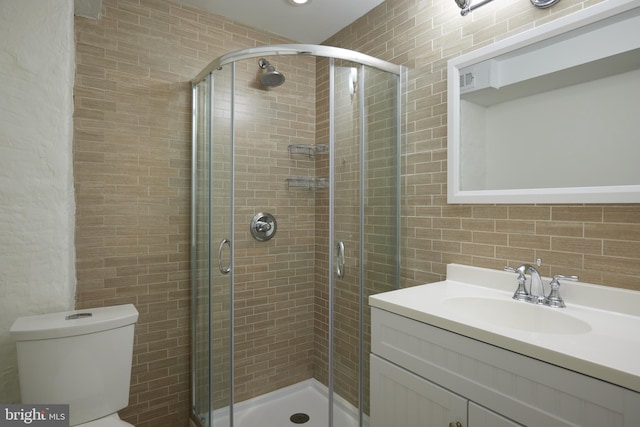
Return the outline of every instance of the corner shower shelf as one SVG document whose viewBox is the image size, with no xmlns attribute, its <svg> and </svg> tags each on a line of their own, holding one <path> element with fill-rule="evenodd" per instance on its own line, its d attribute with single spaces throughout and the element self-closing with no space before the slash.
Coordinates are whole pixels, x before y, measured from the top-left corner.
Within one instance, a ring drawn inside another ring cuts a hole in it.
<svg viewBox="0 0 640 427">
<path fill-rule="evenodd" d="M 291 177 L 286 179 L 288 189 L 289 188 L 305 188 L 310 190 L 314 190 L 320 188 L 327 188 L 329 183 L 328 178 L 301 177 Z"/>
<path fill-rule="evenodd" d="M 328 153 L 328 144 L 289 144 L 289 151 L 290 155 L 296 154 L 300 154 L 305 155 L 309 157 L 313 157 L 318 154 L 324 154 Z"/>
</svg>

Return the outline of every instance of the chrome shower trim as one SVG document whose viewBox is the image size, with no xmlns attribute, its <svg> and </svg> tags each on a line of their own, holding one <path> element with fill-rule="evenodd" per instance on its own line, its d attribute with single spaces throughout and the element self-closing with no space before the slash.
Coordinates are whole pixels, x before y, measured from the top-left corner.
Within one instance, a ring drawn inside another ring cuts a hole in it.
<svg viewBox="0 0 640 427">
<path fill-rule="evenodd" d="M 257 47 L 244 49 L 228 53 L 215 59 L 207 66 L 192 80 L 192 84 L 196 85 L 213 71 L 225 65 L 239 60 L 255 58 L 266 56 L 293 55 L 306 55 L 340 59 L 355 62 L 394 74 L 399 75 L 401 71 L 401 66 L 361 53 L 347 49 L 329 46 L 302 44 L 282 44 Z"/>
<path fill-rule="evenodd" d="M 230 334 L 229 341 L 230 345 L 229 352 L 229 369 L 231 373 L 235 372 L 235 348 L 236 338 L 234 333 L 236 321 L 234 315 L 229 315 Z M 230 307 L 235 307 L 235 271 L 234 267 L 235 261 L 235 245 L 232 240 L 230 247 L 230 284 L 229 301 Z M 236 162 L 236 155 L 235 150 L 231 150 L 230 157 L 231 178 L 229 191 L 231 196 L 230 205 L 230 212 L 235 212 Z M 229 379 L 229 390 L 231 391 L 229 397 L 229 418 L 230 426 L 234 427 L 235 412 L 234 408 L 235 404 L 235 375 L 232 374 Z M 236 108 L 235 87 L 232 83 L 230 97 L 231 101 L 230 108 L 230 117 L 231 123 L 235 123 Z M 235 216 L 230 214 L 229 225 L 229 229 L 233 240 L 233 231 L 235 228 Z M 236 128 L 232 124 L 231 129 L 231 146 L 235 148 Z M 231 82 L 236 82 L 236 64 L 232 62 L 231 69 Z M 209 427 L 214 427 L 212 422 Z M 212 416 L 213 412 L 212 410 L 209 415 Z M 213 92 L 210 99 L 213 99 Z M 233 309 L 230 313 L 233 314 Z"/>
<path fill-rule="evenodd" d="M 369 356 L 364 352 L 365 333 L 364 328 L 365 320 L 364 313 L 368 308 L 365 301 L 365 281 L 366 273 L 365 262 L 359 262 L 359 274 L 358 283 L 360 284 L 358 302 L 359 307 L 358 320 L 358 340 L 360 344 L 358 351 L 359 376 L 360 380 L 358 386 L 358 400 L 359 422 L 358 427 L 364 427 L 365 411 L 364 413 L 365 391 L 364 386 L 365 368 L 365 363 L 364 359 Z M 365 222 L 366 214 L 367 199 L 366 195 L 367 183 L 365 179 L 360 179 L 359 196 L 359 217 L 360 225 L 359 253 L 358 257 L 362 260 L 366 251 L 366 244 L 364 231 L 366 226 Z M 358 71 L 359 75 L 357 82 L 358 87 L 357 91 L 359 99 L 359 127 L 362 130 L 367 128 L 366 123 L 365 93 L 366 89 L 365 82 L 366 67 L 361 64 Z M 368 135 L 361 131 L 359 143 L 360 149 L 359 159 L 360 163 L 359 167 L 361 171 L 365 171 L 367 163 L 367 149 Z"/>
<path fill-rule="evenodd" d="M 195 288 L 196 266 L 195 260 L 197 255 L 196 248 L 197 222 L 197 213 L 194 207 L 194 202 L 197 197 L 197 171 L 196 167 L 191 167 L 191 197 L 190 204 L 191 208 L 190 245 L 190 260 L 192 260 L 190 268 L 191 278 L 191 282 L 190 289 L 192 294 L 191 299 L 192 308 L 197 306 L 197 293 Z M 191 149 L 192 147 L 191 159 L 192 165 L 197 165 L 197 141 L 198 93 L 198 86 L 192 86 L 192 132 Z M 197 366 L 196 352 L 192 350 L 191 359 L 192 366 L 191 373 L 191 378 L 192 384 L 197 384 L 197 370 L 193 367 Z M 197 317 L 191 313 L 191 339 L 194 344 L 197 338 Z M 190 407 L 192 415 L 198 416 L 194 403 L 196 400 L 196 388 L 194 385 L 191 389 L 191 403 Z"/>
<path fill-rule="evenodd" d="M 336 278 L 334 274 L 335 262 L 334 254 L 335 228 L 335 58 L 329 58 L 329 184 L 329 243 L 328 247 L 329 257 L 329 269 L 327 273 L 329 278 L 328 289 L 328 330 L 329 332 L 328 341 L 328 413 L 329 427 L 333 427 L 334 411 L 334 356 L 334 334 L 333 336 L 335 318 L 334 305 L 335 286 Z"/>
</svg>

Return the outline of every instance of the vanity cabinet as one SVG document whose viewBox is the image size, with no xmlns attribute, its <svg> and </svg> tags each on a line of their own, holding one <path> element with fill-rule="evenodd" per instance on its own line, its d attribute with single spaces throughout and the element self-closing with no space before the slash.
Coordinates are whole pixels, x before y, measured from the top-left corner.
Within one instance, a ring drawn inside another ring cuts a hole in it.
<svg viewBox="0 0 640 427">
<path fill-rule="evenodd" d="M 525 356 L 377 308 L 372 306 L 371 405 L 371 427 L 457 426 L 458 422 L 462 427 L 569 426 L 594 427 L 631 427 L 640 425 L 640 393 L 538 360 Z"/>
<path fill-rule="evenodd" d="M 516 427 L 521 426 L 509 420 L 400 367 L 372 354 L 371 357 L 371 401 L 375 403 L 371 407 L 371 426 L 393 426 L 412 427 L 435 426 L 459 426 L 488 427 Z"/>
</svg>

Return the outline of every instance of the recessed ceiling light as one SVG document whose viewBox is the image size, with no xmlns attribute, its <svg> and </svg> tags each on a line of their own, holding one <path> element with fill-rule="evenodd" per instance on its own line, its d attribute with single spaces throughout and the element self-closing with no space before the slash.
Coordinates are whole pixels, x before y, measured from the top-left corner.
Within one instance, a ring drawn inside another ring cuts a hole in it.
<svg viewBox="0 0 640 427">
<path fill-rule="evenodd" d="M 310 0 L 288 0 L 289 3 L 295 6 L 300 6 L 305 5 L 310 3 Z"/>
</svg>

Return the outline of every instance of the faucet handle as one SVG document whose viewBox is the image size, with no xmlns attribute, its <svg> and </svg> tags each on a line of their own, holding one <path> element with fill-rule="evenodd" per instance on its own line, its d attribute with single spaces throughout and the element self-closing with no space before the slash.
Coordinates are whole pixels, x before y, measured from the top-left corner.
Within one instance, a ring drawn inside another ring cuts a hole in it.
<svg viewBox="0 0 640 427">
<path fill-rule="evenodd" d="M 579 276 L 573 276 L 555 275 L 549 285 L 550 287 L 550 292 L 548 297 L 544 301 L 545 305 L 556 308 L 562 308 L 566 306 L 563 300 L 560 296 L 559 291 L 560 284 L 559 280 L 566 280 L 577 281 Z"/>
<path fill-rule="evenodd" d="M 569 276 L 560 275 L 557 275 L 553 276 L 553 281 L 558 282 L 558 280 L 565 280 L 578 281 L 579 279 L 579 277 L 575 275 Z"/>
<path fill-rule="evenodd" d="M 504 267 L 504 271 L 515 273 L 517 273 L 520 275 L 524 276 L 524 275 L 526 271 L 526 265 L 521 265 L 520 267 L 516 268 L 514 268 L 510 266 L 506 266 Z"/>
<path fill-rule="evenodd" d="M 509 272 L 518 273 L 517 282 L 518 282 L 518 286 L 513 296 L 513 299 L 521 301 L 526 300 L 529 295 L 529 292 L 527 292 L 525 284 L 526 284 L 526 278 L 525 274 L 527 266 L 526 265 L 522 265 L 516 269 L 509 266 L 505 266 L 504 270 Z"/>
</svg>

